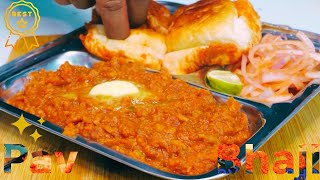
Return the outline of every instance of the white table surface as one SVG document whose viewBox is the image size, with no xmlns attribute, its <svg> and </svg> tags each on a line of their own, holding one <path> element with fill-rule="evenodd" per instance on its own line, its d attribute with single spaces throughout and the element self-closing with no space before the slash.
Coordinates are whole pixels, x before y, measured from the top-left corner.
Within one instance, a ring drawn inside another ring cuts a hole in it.
<svg viewBox="0 0 320 180">
<path fill-rule="evenodd" d="M 305 30 L 317 33 L 320 33 L 320 25 L 319 21 L 320 13 L 320 0 L 304 0 L 306 1 L 298 0 L 251 0 L 251 2 L 261 17 L 262 21 L 268 22 L 270 23 L 288 25 L 294 28 Z M 38 35 L 63 34 L 68 33 L 77 28 L 81 27 L 84 23 L 89 21 L 91 17 L 91 9 L 84 10 L 80 10 L 73 7 L 72 5 L 68 6 L 59 6 L 52 0 L 41 1 L 39 0 L 26 0 L 33 3 L 39 10 L 41 17 L 39 28 L 35 33 Z M 0 65 L 5 63 L 11 51 L 11 47 L 3 47 L 9 34 L 9 32 L 5 27 L 4 23 L 0 23 Z M 3 0 L 0 4 L 0 18 L 2 21 L 6 8 L 14 1 Z M 195 2 L 197 0 L 167 0 L 169 1 L 178 2 L 184 4 Z"/>
</svg>

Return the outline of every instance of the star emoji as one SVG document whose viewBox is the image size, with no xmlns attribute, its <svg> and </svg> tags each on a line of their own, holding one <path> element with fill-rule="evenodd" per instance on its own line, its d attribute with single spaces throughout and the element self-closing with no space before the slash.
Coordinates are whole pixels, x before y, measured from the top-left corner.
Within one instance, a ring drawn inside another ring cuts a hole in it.
<svg viewBox="0 0 320 180">
<path fill-rule="evenodd" d="M 40 138 L 42 135 L 37 132 L 37 130 L 35 130 L 35 132 L 29 136 L 33 137 L 33 138 L 35 141 L 36 142 L 38 138 Z"/>
<path fill-rule="evenodd" d="M 42 124 L 46 121 L 42 118 L 37 121 L 42 125 Z"/>
<path fill-rule="evenodd" d="M 18 24 L 18 28 L 23 29 L 25 29 L 28 22 L 26 20 L 25 22 L 23 18 L 20 19 L 20 20 L 16 22 Z"/>
<path fill-rule="evenodd" d="M 21 115 L 17 122 L 12 123 L 13 126 L 17 127 L 21 135 L 22 135 L 23 132 L 25 128 L 26 128 L 32 125 L 26 121 L 23 115 Z"/>
</svg>

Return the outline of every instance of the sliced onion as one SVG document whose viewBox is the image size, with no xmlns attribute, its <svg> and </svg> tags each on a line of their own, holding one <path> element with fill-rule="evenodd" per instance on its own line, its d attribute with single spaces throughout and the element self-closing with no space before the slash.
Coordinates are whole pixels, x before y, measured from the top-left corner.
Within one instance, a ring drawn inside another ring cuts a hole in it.
<svg viewBox="0 0 320 180">
<path fill-rule="evenodd" d="M 266 99 L 266 101 L 272 103 L 276 103 L 288 101 L 293 97 L 292 93 L 291 95 L 276 95 L 272 97 Z"/>
<path fill-rule="evenodd" d="M 310 51 L 315 52 L 315 47 L 312 41 L 303 33 L 299 31 L 296 35 L 297 37 L 309 47 Z"/>
<path fill-rule="evenodd" d="M 309 56 L 315 60 L 320 62 L 320 54 L 318 53 L 310 53 Z"/>
<path fill-rule="evenodd" d="M 268 44 L 261 44 L 254 47 L 249 51 L 248 58 L 250 63 L 256 68 L 258 68 L 260 64 L 260 61 L 258 60 L 257 59 L 255 56 L 256 51 L 260 49 L 268 48 L 272 48 L 270 43 Z"/>
<path fill-rule="evenodd" d="M 289 75 L 279 72 L 265 72 L 264 74 L 263 72 L 262 79 L 262 83 L 266 83 L 275 82 L 285 81 L 289 79 L 290 77 Z"/>
<path fill-rule="evenodd" d="M 316 79 L 315 79 L 311 82 L 314 84 L 320 84 L 320 78 Z"/>
<path fill-rule="evenodd" d="M 272 98 L 270 97 L 274 96 L 274 91 L 270 88 L 266 88 L 268 89 L 264 89 L 266 90 L 260 94 L 259 97 L 261 99 Z"/>
<path fill-rule="evenodd" d="M 276 42 L 274 46 L 276 46 L 281 49 L 283 48 L 284 49 L 294 49 L 305 50 L 309 50 L 309 46 L 308 48 L 303 42 L 299 41 L 291 40 L 286 40 L 288 41 L 284 41 Z"/>
<path fill-rule="evenodd" d="M 296 36 L 301 40 L 284 40 L 281 36 L 265 35 L 262 39 L 260 44 L 250 49 L 247 56 L 243 55 L 241 62 L 241 70 L 235 70 L 244 82 L 244 86 L 240 95 L 253 100 L 270 103 L 276 103 L 290 100 L 294 97 L 289 91 L 290 88 L 294 88 L 298 91 L 304 89 L 307 84 L 311 81 L 314 83 L 319 83 L 320 73 L 318 66 L 320 63 L 320 54 L 315 52 L 315 48 L 311 40 L 306 35 L 299 31 Z"/>
<path fill-rule="evenodd" d="M 245 80 L 246 81 L 250 84 L 251 84 L 257 88 L 264 89 L 265 89 L 262 85 L 255 81 L 251 80 L 248 76 L 247 72 L 246 71 L 247 61 L 247 57 L 245 56 L 242 57 L 241 67 L 241 71 L 242 75 Z"/>
<path fill-rule="evenodd" d="M 313 72 L 308 72 L 304 75 L 306 75 L 306 77 L 313 79 L 320 79 L 320 71 L 315 72 L 317 71 Z"/>
<path fill-rule="evenodd" d="M 251 92 L 255 89 L 254 88 L 253 86 L 245 86 L 242 90 L 240 96 L 246 96 Z"/>
<path fill-rule="evenodd" d="M 278 54 L 283 54 L 292 55 L 290 54 L 295 55 L 304 55 L 304 51 L 298 50 L 279 50 L 275 52 Z"/>
<path fill-rule="evenodd" d="M 282 68 L 289 62 L 290 58 L 288 55 L 287 57 L 283 58 L 280 59 L 277 63 L 273 65 L 272 69 L 275 70 L 281 69 Z"/>
</svg>

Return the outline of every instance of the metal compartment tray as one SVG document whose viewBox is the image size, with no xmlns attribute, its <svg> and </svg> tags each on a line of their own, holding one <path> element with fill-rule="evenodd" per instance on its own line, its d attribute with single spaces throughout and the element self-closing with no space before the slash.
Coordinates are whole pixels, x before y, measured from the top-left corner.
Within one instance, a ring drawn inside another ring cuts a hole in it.
<svg viewBox="0 0 320 180">
<path fill-rule="evenodd" d="M 4 80 L 0 79 L 0 110 L 4 111 L 16 117 L 23 113 L 25 118 L 33 124 L 50 132 L 56 134 L 73 142 L 97 152 L 110 158 L 128 165 L 154 175 L 169 178 L 175 178 L 179 177 L 178 175 L 162 172 L 149 166 L 135 160 L 129 157 L 127 157 L 111 149 L 88 140 L 80 136 L 74 139 L 63 135 L 63 129 L 47 121 L 42 126 L 37 121 L 40 117 L 34 116 L 26 112 L 20 110 L 10 105 L 6 104 L 7 100 L 23 89 L 24 85 L 28 82 L 27 75 L 32 72 L 43 69 L 54 71 L 58 69 L 63 63 L 68 62 L 73 65 L 84 66 L 90 68 L 94 63 L 99 62 L 99 60 L 85 52 L 79 51 L 68 51 L 41 61 L 28 67 Z M 245 103 L 243 103 L 242 111 L 245 112 L 248 117 L 249 124 L 248 124 L 252 137 L 265 125 L 265 120 L 260 112 L 252 106 Z M 227 97 L 212 92 L 213 96 L 218 102 L 222 103 L 227 100 Z M 207 177 L 213 176 L 211 174 Z"/>
</svg>

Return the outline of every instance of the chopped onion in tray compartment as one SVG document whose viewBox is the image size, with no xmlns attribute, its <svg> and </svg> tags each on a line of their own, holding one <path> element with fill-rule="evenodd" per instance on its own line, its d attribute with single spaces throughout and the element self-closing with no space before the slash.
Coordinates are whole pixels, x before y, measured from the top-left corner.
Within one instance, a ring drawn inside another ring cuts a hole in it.
<svg viewBox="0 0 320 180">
<path fill-rule="evenodd" d="M 284 39 L 280 36 L 268 34 L 263 37 L 260 44 L 257 45 L 250 49 L 247 55 L 243 55 L 240 67 L 235 70 L 235 73 L 239 75 L 244 84 L 244 86 L 241 92 L 240 96 L 256 101 L 270 104 L 288 101 L 292 100 L 295 94 L 294 92 L 298 92 L 305 88 L 310 82 L 319 83 L 320 81 L 320 54 L 316 52 L 313 42 L 302 32 L 297 32 L 296 37 L 300 40 L 290 40 Z"/>
</svg>

